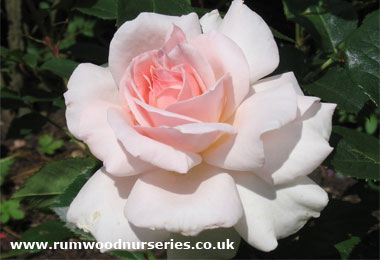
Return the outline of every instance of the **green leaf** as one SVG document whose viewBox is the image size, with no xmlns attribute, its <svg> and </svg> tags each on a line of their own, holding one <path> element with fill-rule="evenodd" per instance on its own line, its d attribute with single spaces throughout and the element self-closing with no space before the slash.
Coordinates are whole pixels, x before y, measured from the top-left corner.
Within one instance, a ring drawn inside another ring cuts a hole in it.
<svg viewBox="0 0 380 260">
<path fill-rule="evenodd" d="M 187 0 L 141 0 L 137 1 L 131 0 L 118 0 L 117 17 L 117 26 L 121 25 L 126 21 L 134 19 L 138 15 L 142 12 L 151 12 L 168 15 L 174 15 L 178 16 L 190 13 L 194 11 L 193 9 Z"/>
<path fill-rule="evenodd" d="M 13 165 L 14 161 L 14 157 L 12 156 L 11 156 L 4 158 L 0 159 L 0 184 L 1 186 L 4 182 L 4 179 L 10 168 Z"/>
<path fill-rule="evenodd" d="M 111 20 L 116 19 L 117 7 L 117 0 L 94 0 L 92 1 L 78 1 L 77 6 L 76 4 L 75 9 L 85 14 L 107 20 Z"/>
<path fill-rule="evenodd" d="M 0 215 L 0 219 L 1 223 L 6 223 L 10 220 L 10 216 L 8 212 L 2 212 L 1 210 Z"/>
<path fill-rule="evenodd" d="M 59 76 L 63 78 L 69 78 L 72 73 L 76 67 L 77 67 L 78 63 L 74 61 L 65 59 L 56 59 L 58 58 L 47 61 L 40 67 L 40 70 L 46 70 L 50 71 Z"/>
<path fill-rule="evenodd" d="M 378 127 L 379 123 L 379 122 L 378 118 L 376 114 L 372 114 L 369 118 L 366 119 L 365 123 L 365 127 L 366 133 L 371 135 L 375 133 Z"/>
<path fill-rule="evenodd" d="M 72 183 L 77 176 L 87 173 L 93 173 L 99 166 L 98 161 L 92 158 L 71 158 L 61 160 L 53 161 L 44 165 L 40 170 L 27 180 L 24 186 L 13 195 L 13 198 L 20 198 L 24 199 L 29 198 L 38 198 L 42 199 L 42 203 L 46 199 L 52 203 L 56 198 L 56 196 L 62 194 L 65 189 Z"/>
<path fill-rule="evenodd" d="M 355 246 L 359 244 L 360 242 L 360 238 L 355 236 L 352 236 L 352 237 L 344 241 L 338 243 L 333 246 L 338 250 L 342 260 L 347 260 Z"/>
<path fill-rule="evenodd" d="M 279 39 L 287 41 L 293 43 L 295 43 L 295 40 L 278 31 L 272 27 L 270 27 L 272 33 L 274 37 L 278 38 Z"/>
<path fill-rule="evenodd" d="M 47 134 L 45 134 L 39 138 L 39 146 L 38 150 L 43 153 L 49 154 L 50 155 L 54 154 L 56 150 L 62 147 L 64 143 L 62 140 L 54 140 L 53 137 Z"/>
<path fill-rule="evenodd" d="M 346 64 L 351 78 L 377 106 L 378 105 L 380 80 L 380 39 L 379 35 L 380 19 L 380 11 L 375 11 L 365 18 L 362 25 L 347 39 L 345 46 Z"/>
<path fill-rule="evenodd" d="M 34 68 L 38 65 L 37 64 L 39 58 L 36 54 L 30 53 L 28 53 L 24 55 L 23 59 L 26 64 L 32 68 Z"/>
<path fill-rule="evenodd" d="M 56 242 L 64 240 L 73 236 L 73 234 L 66 228 L 65 228 L 63 223 L 55 221 L 48 221 L 38 226 L 30 228 L 24 233 L 23 233 L 19 242 L 26 242 L 26 243 L 30 242 L 29 245 L 34 242 L 46 242 L 48 246 L 46 249 L 49 249 L 49 246 L 51 246 Z M 36 246 L 34 246 L 33 249 L 24 249 L 26 248 L 15 249 L 7 253 L 2 254 L 2 258 L 8 258 L 14 256 L 20 255 L 26 253 L 35 253 L 43 250 L 43 248 L 39 248 Z"/>
<path fill-rule="evenodd" d="M 328 161 L 333 167 L 337 171 L 343 174 L 361 179 L 380 180 L 379 171 L 380 162 L 379 159 L 379 150 L 380 144 L 378 139 L 370 135 L 353 130 L 345 127 L 335 126 L 333 129 L 333 134 L 331 140 L 332 146 L 335 147 L 333 153 L 329 156 Z"/>
<path fill-rule="evenodd" d="M 332 67 L 319 79 L 309 84 L 306 84 L 302 86 L 309 94 L 320 97 L 325 101 L 334 103 L 338 104 L 338 108 L 345 110 L 347 112 L 358 113 L 362 109 L 368 98 L 350 79 L 347 73 L 347 71 L 339 67 Z"/>
<path fill-rule="evenodd" d="M 84 185 L 92 175 L 94 173 L 91 171 L 84 171 L 77 175 L 75 179 L 64 191 L 56 200 L 50 207 L 58 216 L 60 220 L 64 222 L 66 227 L 75 233 L 87 239 L 94 240 L 91 234 L 85 232 L 77 228 L 76 225 L 67 221 L 66 217 L 68 209 L 71 203 Z"/>
<path fill-rule="evenodd" d="M 18 200 L 2 200 L 0 206 L 0 213 L 1 217 L 0 218 L 2 223 L 5 223 L 9 221 L 10 217 L 17 220 L 22 219 L 23 219 L 25 215 L 23 211 L 20 208 L 20 204 Z"/>
<path fill-rule="evenodd" d="M 355 10 L 351 4 L 342 0 L 306 0 L 302 1 L 296 0 L 283 0 L 284 10 L 285 14 L 288 19 L 297 23 L 306 28 L 307 30 L 312 36 L 322 47 L 326 51 L 338 53 L 337 46 L 353 31 L 354 31 L 357 25 L 357 16 Z"/>
</svg>

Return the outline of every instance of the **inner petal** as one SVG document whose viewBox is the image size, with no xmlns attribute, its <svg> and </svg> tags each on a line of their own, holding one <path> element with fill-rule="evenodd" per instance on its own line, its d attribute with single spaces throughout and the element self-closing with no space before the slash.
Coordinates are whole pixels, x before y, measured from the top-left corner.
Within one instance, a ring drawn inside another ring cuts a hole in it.
<svg viewBox="0 0 380 260">
<path fill-rule="evenodd" d="M 158 95 L 164 90 L 167 88 L 173 88 L 180 89 L 182 84 L 182 77 L 181 73 L 168 70 L 164 69 L 156 69 L 152 67 L 151 70 L 152 87 L 151 91 L 154 95 Z"/>
<path fill-rule="evenodd" d="M 161 109 L 164 110 L 170 105 L 177 102 L 177 98 L 179 94 L 180 90 L 178 88 L 174 87 L 169 87 L 160 92 L 160 94 L 156 96 L 154 96 L 155 100 L 154 99 L 155 105 L 156 107 Z"/>
<path fill-rule="evenodd" d="M 138 122 L 151 125 L 148 114 L 151 114 L 142 107 L 145 107 L 133 104 L 136 100 L 149 106 L 154 107 L 160 110 L 167 110 L 171 105 L 191 99 L 195 98 L 209 91 L 216 81 L 211 67 L 206 59 L 193 47 L 186 43 L 186 38 L 180 28 L 173 25 L 173 30 L 168 40 L 161 49 L 147 52 L 140 55 L 133 60 L 127 70 L 121 88 L 126 88 L 120 90 L 122 99 L 128 98 L 128 102 L 121 102 L 128 106 L 135 117 Z"/>
</svg>

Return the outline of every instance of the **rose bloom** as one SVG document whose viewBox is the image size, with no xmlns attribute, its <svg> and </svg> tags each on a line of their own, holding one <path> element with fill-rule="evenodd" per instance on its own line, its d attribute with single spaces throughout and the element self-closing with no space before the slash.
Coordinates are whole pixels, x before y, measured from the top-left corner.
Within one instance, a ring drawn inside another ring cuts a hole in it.
<svg viewBox="0 0 380 260">
<path fill-rule="evenodd" d="M 320 103 L 317 97 L 304 96 L 292 72 L 261 79 L 275 70 L 279 62 L 278 49 L 268 25 L 240 0 L 235 0 L 223 20 L 215 9 L 199 19 L 195 13 L 178 17 L 142 12 L 136 19 L 126 22 L 117 30 L 110 44 L 108 68 L 86 63 L 80 64 L 71 75 L 65 97 L 67 107 L 66 116 L 69 130 L 77 138 L 84 141 L 94 155 L 105 165 L 93 175 L 80 191 L 68 210 L 67 219 L 91 234 L 100 242 L 168 241 L 173 238 L 177 241 L 224 241 L 228 238 L 235 241 L 235 249 L 225 252 L 217 257 L 231 257 L 235 254 L 241 237 L 248 243 L 259 250 L 270 251 L 277 247 L 277 240 L 295 233 L 312 217 L 318 217 L 328 201 L 327 193 L 306 176 L 319 166 L 332 150 L 328 142 L 331 130 L 331 119 L 336 104 Z M 168 250 L 168 257 L 180 257 L 192 250 Z"/>
</svg>

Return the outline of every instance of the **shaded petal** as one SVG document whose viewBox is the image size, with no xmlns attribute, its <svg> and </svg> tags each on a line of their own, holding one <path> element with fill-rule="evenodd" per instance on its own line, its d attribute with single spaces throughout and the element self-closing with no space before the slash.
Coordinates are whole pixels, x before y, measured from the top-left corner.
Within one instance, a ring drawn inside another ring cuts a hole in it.
<svg viewBox="0 0 380 260">
<path fill-rule="evenodd" d="M 304 96 L 304 95 L 293 72 L 285 73 L 273 76 L 260 80 L 252 86 L 256 93 L 278 87 L 283 86 L 287 84 L 291 84 L 297 94 L 297 102 L 299 111 L 302 116 L 314 103 L 320 100 L 318 97 Z"/>
<path fill-rule="evenodd" d="M 232 228 L 217 228 L 219 229 L 207 230 L 202 232 L 197 236 L 193 237 L 185 236 L 178 234 L 172 234 L 170 238 L 177 242 L 181 242 L 183 243 L 190 242 L 191 246 L 195 246 L 199 242 L 208 242 L 212 243 L 212 246 L 216 247 L 220 246 L 220 248 L 224 246 L 231 245 L 234 249 L 198 249 L 194 250 L 188 249 L 168 249 L 167 252 L 168 259 L 230 259 L 234 257 L 238 251 L 241 239 L 240 235 Z"/>
<path fill-rule="evenodd" d="M 182 115 L 174 113 L 169 111 L 163 110 L 157 108 L 146 104 L 136 99 L 133 99 L 134 103 L 138 106 L 136 107 L 142 112 L 140 113 L 145 113 L 150 120 L 152 126 L 166 126 L 173 127 L 179 125 L 191 123 L 198 123 L 202 122 L 198 120 L 197 119 Z"/>
<path fill-rule="evenodd" d="M 260 16 L 244 5 L 242 0 L 233 1 L 218 30 L 233 40 L 242 50 L 249 63 L 250 73 L 250 82 L 252 83 L 261 78 L 269 74 L 275 70 L 279 63 L 279 54 L 277 46 L 271 31 L 269 27 Z"/>
<path fill-rule="evenodd" d="M 181 125 L 172 128 L 168 127 L 134 127 L 139 133 L 158 141 L 164 143 L 181 150 L 197 153 L 202 151 L 206 149 L 213 143 L 222 135 L 226 133 L 232 134 L 236 132 L 234 128 L 231 125 L 222 123 L 199 123 L 195 124 L 189 124 Z"/>
<path fill-rule="evenodd" d="M 118 85 L 132 59 L 145 52 L 153 50 L 157 50 L 163 47 L 173 29 L 173 23 L 183 30 L 188 40 L 189 40 L 201 33 L 201 31 L 198 16 L 194 13 L 184 15 L 180 17 L 163 15 L 152 13 L 141 13 L 136 19 L 126 22 L 118 29 L 113 38 L 110 45 L 109 60 L 109 64 L 111 72 L 116 83 Z"/>
<path fill-rule="evenodd" d="M 222 170 L 203 164 L 201 164 L 191 170 L 188 174 L 184 175 L 161 171 L 147 173 L 141 176 L 132 190 L 128 201 L 125 208 L 125 213 L 129 221 L 137 226 L 155 229 L 164 229 L 170 231 L 192 236 L 196 235 L 206 229 L 212 229 L 222 227 L 231 227 L 239 220 L 242 214 L 242 210 L 235 184 L 233 178 Z"/>
<path fill-rule="evenodd" d="M 296 118 L 297 110 L 297 102 L 296 94 L 290 83 L 286 85 L 269 89 L 252 95 L 244 101 L 237 111 L 232 124 L 238 131 L 237 135 L 226 135 L 222 137 L 210 148 L 203 153 L 203 157 L 206 162 L 212 165 L 226 169 L 244 171 L 250 171 L 264 166 L 264 150 L 263 143 L 261 138 L 263 134 L 269 131 L 280 128 L 292 121 Z"/>
<path fill-rule="evenodd" d="M 235 172 L 233 175 L 235 179 L 244 210 L 244 217 L 234 226 L 246 242 L 258 249 L 264 251 L 271 251 L 277 247 L 277 240 L 288 236 L 295 233 L 304 226 L 309 218 L 314 217 L 319 217 L 320 213 L 328 202 L 328 197 L 326 192 L 307 177 L 302 177 L 287 185 L 279 186 L 275 186 L 268 184 L 250 172 Z"/>
<path fill-rule="evenodd" d="M 228 73 L 231 77 L 231 81 L 227 80 L 224 82 L 226 89 L 226 105 L 221 120 L 223 121 L 232 115 L 240 104 L 248 94 L 250 88 L 249 85 L 249 66 L 244 54 L 237 44 L 224 35 L 215 31 L 200 35 L 190 42 L 195 47 L 201 52 L 203 56 L 207 58 L 214 72 L 216 79 L 219 79 Z"/>
<path fill-rule="evenodd" d="M 203 33 L 206 33 L 213 30 L 217 30 L 220 26 L 221 25 L 223 20 L 220 15 L 217 9 L 210 11 L 201 17 L 200 22 L 202 29 Z"/>
<path fill-rule="evenodd" d="M 304 95 L 293 72 L 287 72 L 285 73 L 276 75 L 262 79 L 257 82 L 252 86 L 255 92 L 259 92 L 263 91 L 276 87 L 287 84 L 291 84 L 295 90 L 298 96 L 299 95 Z"/>
<path fill-rule="evenodd" d="M 135 157 L 140 159 L 165 170 L 174 171 L 181 173 L 186 173 L 190 169 L 201 162 L 202 158 L 197 154 L 190 152 L 186 152 L 156 141 L 140 134 L 131 126 L 128 123 L 122 110 L 110 109 L 108 112 L 108 120 L 117 137 L 123 145 L 126 150 Z"/>
<path fill-rule="evenodd" d="M 270 183 L 275 185 L 285 183 L 293 180 L 299 176 L 304 176 L 310 173 L 324 161 L 333 149 L 328 142 L 331 131 L 332 117 L 336 104 L 315 103 L 304 115 L 293 122 L 281 128 L 264 134 L 262 139 L 264 143 L 265 163 L 263 167 L 255 170 L 255 173 Z"/>
<path fill-rule="evenodd" d="M 108 68 L 105 68 L 88 63 L 86 64 L 80 64 L 74 71 L 68 82 L 68 91 L 64 94 L 66 105 L 66 117 L 69 130 L 76 137 L 86 142 L 93 155 L 103 162 L 108 172 L 118 176 L 133 175 L 155 168 L 150 164 L 140 160 L 132 156 L 119 144 L 117 139 L 107 120 L 107 109 L 111 107 L 119 107 L 119 102 L 118 91 Z"/>
<path fill-rule="evenodd" d="M 203 122 L 218 122 L 220 118 L 221 113 L 223 110 L 225 103 L 225 93 L 224 82 L 226 81 L 227 75 L 226 75 L 221 78 L 207 91 L 201 95 L 186 100 L 171 104 L 166 110 L 175 113 L 190 117 L 199 120 Z"/>
<path fill-rule="evenodd" d="M 206 91 L 206 87 L 204 85 L 202 80 L 201 80 L 199 75 L 197 75 L 195 71 L 191 71 L 195 73 L 190 73 L 184 69 L 182 69 L 182 78 L 183 82 L 182 87 L 178 96 L 178 102 L 186 100 L 196 96 L 198 96 L 203 92 L 201 91 Z"/>
<path fill-rule="evenodd" d="M 166 231 L 154 231 L 147 229 L 136 227 L 129 223 L 123 213 L 123 209 L 128 199 L 129 194 L 136 180 L 136 177 L 112 177 L 105 172 L 104 168 L 97 171 L 82 188 L 69 207 L 67 215 L 67 220 L 75 224 L 80 228 L 92 234 L 98 242 L 109 242 L 113 243 L 117 242 L 121 239 L 122 242 L 155 241 L 163 241 L 167 239 L 169 235 Z M 107 251 L 103 249 L 102 252 Z"/>
</svg>

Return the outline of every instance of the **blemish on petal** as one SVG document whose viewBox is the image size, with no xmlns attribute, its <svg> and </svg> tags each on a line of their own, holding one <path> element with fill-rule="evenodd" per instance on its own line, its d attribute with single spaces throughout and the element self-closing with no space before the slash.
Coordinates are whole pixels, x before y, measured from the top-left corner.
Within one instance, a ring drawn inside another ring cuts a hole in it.
<svg viewBox="0 0 380 260">
<path fill-rule="evenodd" d="M 93 217 L 93 222 L 94 222 L 100 217 L 100 213 L 101 212 L 98 211 L 94 212 Z"/>
</svg>

